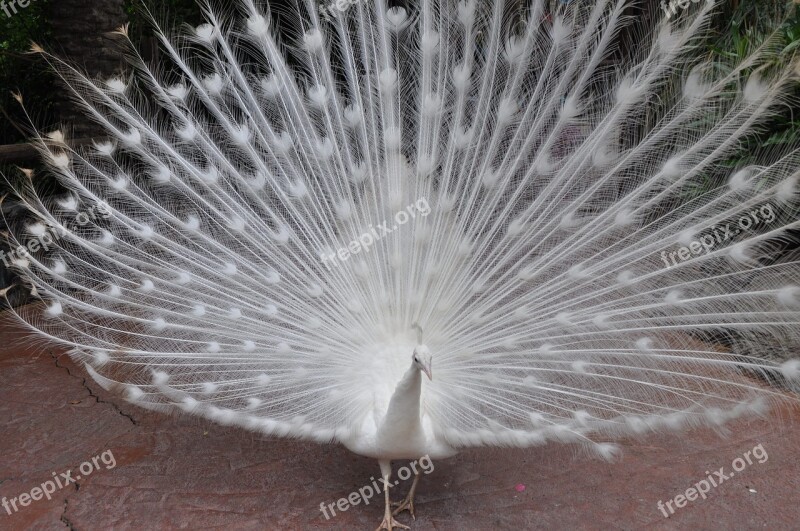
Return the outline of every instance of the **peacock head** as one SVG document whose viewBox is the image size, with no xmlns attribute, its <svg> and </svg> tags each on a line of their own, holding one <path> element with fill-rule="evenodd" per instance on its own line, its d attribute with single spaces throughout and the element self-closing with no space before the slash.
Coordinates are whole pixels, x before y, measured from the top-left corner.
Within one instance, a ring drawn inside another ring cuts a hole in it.
<svg viewBox="0 0 800 531">
<path fill-rule="evenodd" d="M 432 380 L 432 355 L 429 349 L 426 345 L 418 345 L 414 350 L 412 360 L 413 366 L 422 371 L 427 375 L 430 380 Z"/>
</svg>

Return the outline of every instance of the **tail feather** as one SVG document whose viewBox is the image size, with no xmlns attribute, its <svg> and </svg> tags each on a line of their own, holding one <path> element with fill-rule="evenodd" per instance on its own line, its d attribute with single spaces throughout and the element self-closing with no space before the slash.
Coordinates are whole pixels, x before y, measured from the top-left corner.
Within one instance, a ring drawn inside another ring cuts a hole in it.
<svg viewBox="0 0 800 531">
<path fill-rule="evenodd" d="M 547 14 L 545 2 L 534 2 L 522 27 L 501 2 L 422 0 L 414 12 L 361 1 L 326 21 L 313 1 L 301 5 L 295 43 L 281 43 L 270 18 L 250 0 L 240 1 L 241 17 L 227 17 L 206 6 L 207 22 L 178 39 L 159 33 L 169 74 L 148 66 L 127 42 L 134 78 L 94 81 L 47 52 L 40 51 L 110 138 L 86 150 L 71 149 L 59 134 L 38 138 L 43 155 L 70 195 L 54 203 L 41 200 L 31 187 L 20 192 L 38 220 L 27 228 L 27 239 L 50 234 L 49 252 L 16 260 L 30 287 L 48 303 L 42 315 L 19 313 L 46 337 L 65 344 L 101 384 L 121 387 L 135 403 L 172 407 L 275 434 L 324 440 L 352 438 L 401 373 L 414 342 L 411 325 L 418 322 L 435 357 L 436 379 L 424 389 L 424 413 L 438 434 L 454 446 L 490 444 L 528 445 L 724 422 L 789 397 L 783 391 L 764 387 L 751 374 L 797 389 L 796 353 L 800 315 L 800 269 L 796 258 L 767 265 L 758 259 L 799 226 L 800 149 L 762 154 L 758 164 L 730 169 L 725 163 L 787 103 L 794 74 L 765 68 L 776 41 L 769 39 L 728 70 L 693 52 L 707 36 L 714 6 L 706 1 L 677 18 L 649 23 L 632 14 L 636 3 L 612 0 L 562 6 Z M 786 347 L 775 359 L 744 355 L 758 351 L 767 336 Z M 628 54 L 618 46 L 622 31 L 639 37 L 636 51 Z M 720 334 L 734 350 L 723 351 Z"/>
</svg>

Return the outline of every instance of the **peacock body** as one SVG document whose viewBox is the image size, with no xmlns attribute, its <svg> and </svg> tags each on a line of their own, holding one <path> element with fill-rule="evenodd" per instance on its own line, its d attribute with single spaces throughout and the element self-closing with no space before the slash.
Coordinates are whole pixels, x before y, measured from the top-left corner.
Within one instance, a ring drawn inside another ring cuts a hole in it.
<svg viewBox="0 0 800 531">
<path fill-rule="evenodd" d="M 207 22 L 178 37 L 159 31 L 163 65 L 146 66 L 120 29 L 132 66 L 131 76 L 95 81 L 41 49 L 91 116 L 109 136 L 85 150 L 71 148 L 61 131 L 38 137 L 45 159 L 70 194 L 52 203 L 39 198 L 32 185 L 19 192 L 35 216 L 19 239 L 57 235 L 47 249 L 15 260 L 27 288 L 46 302 L 44 312 L 18 312 L 43 337 L 66 346 L 94 379 L 142 407 L 183 411 L 267 434 L 343 444 L 354 452 L 379 459 L 384 478 L 391 474 L 390 459 L 452 456 L 459 448 L 496 445 L 526 447 L 553 441 L 582 443 L 606 459 L 616 455 L 615 437 L 703 425 L 715 426 L 793 398 L 783 390 L 761 384 L 754 375 L 796 390 L 800 369 L 800 269 L 797 255 L 768 264 L 761 258 L 798 228 L 799 148 L 764 154 L 757 164 L 732 168 L 723 163 L 787 103 L 796 72 L 768 69 L 769 41 L 727 70 L 692 52 L 707 35 L 714 4 L 704 1 L 675 16 L 658 18 L 637 3 L 613 0 L 559 4 L 532 1 L 520 23 L 502 2 L 421 0 L 405 8 L 365 0 L 321 19 L 315 2 L 300 2 L 289 43 L 280 39 L 267 7 L 240 0 L 234 15 L 206 8 Z M 74 223 L 81 213 L 100 205 L 108 215 Z M 766 343 L 778 353 L 770 360 L 758 354 Z M 389 512 L 388 492 L 384 527 L 398 526 Z M 636 35 L 636 48 L 624 48 L 624 35 Z"/>
</svg>

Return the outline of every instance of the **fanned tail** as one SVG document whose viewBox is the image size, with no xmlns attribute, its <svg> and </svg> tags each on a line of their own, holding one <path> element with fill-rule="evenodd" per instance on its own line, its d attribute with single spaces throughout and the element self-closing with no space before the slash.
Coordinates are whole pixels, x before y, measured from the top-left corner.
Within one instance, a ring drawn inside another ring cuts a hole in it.
<svg viewBox="0 0 800 531">
<path fill-rule="evenodd" d="M 70 195 L 53 203 L 41 201 L 31 186 L 21 194 L 36 217 L 19 239 L 47 239 L 47 251 L 15 259 L 30 288 L 47 302 L 45 313 L 20 312 L 44 337 L 64 344 L 101 384 L 123 387 L 129 399 L 149 407 L 172 407 L 273 434 L 326 441 L 350 438 L 381 403 L 408 362 L 418 322 L 433 353 L 435 379 L 424 387 L 424 414 L 438 435 L 455 447 L 491 444 L 528 445 L 724 422 L 747 412 L 762 412 L 771 402 L 797 399 L 757 381 L 752 375 L 798 390 L 800 310 L 800 264 L 797 255 L 767 264 L 761 259 L 799 228 L 800 150 L 763 154 L 758 165 L 731 168 L 725 163 L 787 103 L 794 74 L 766 67 L 775 43 L 770 39 L 726 71 L 693 52 L 706 36 L 713 6 L 707 1 L 670 20 L 636 19 L 638 4 L 625 1 L 572 2 L 547 13 L 545 2 L 533 2 L 522 25 L 501 2 L 421 0 L 412 10 L 361 1 L 332 17 L 320 17 L 315 1 L 300 4 L 294 41 L 281 43 L 270 15 L 249 0 L 239 2 L 237 16 L 223 16 L 206 6 L 208 22 L 175 39 L 159 32 L 168 73 L 148 67 L 127 43 L 134 77 L 94 81 L 42 50 L 92 117 L 105 128 L 110 139 L 87 150 L 71 149 L 59 132 L 39 139 L 43 155 Z M 619 46 L 622 33 L 637 36 L 637 51 L 628 53 Z M 766 342 L 779 346 L 773 360 L 755 355 Z M 613 447 L 597 446 L 608 457 Z"/>
</svg>

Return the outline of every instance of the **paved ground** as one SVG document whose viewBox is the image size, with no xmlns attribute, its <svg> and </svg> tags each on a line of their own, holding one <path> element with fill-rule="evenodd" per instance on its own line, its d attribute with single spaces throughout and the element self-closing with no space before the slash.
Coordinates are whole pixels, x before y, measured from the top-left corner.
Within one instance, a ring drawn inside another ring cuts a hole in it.
<svg viewBox="0 0 800 531">
<path fill-rule="evenodd" d="M 32 489 L 69 470 L 81 479 L 53 493 L 50 500 L 31 501 L 11 516 L 0 506 L 0 529 L 218 529 L 375 529 L 382 516 L 382 504 L 375 498 L 326 521 L 319 508 L 321 502 L 332 503 L 369 483 L 378 470 L 374 461 L 356 456 L 339 447 L 267 439 L 238 429 L 224 428 L 191 418 L 160 415 L 127 405 L 103 392 L 65 357 L 41 349 L 13 327 L 5 325 L 0 330 L 0 497 L 11 499 L 24 493 L 41 494 Z M 672 437 L 660 436 L 625 443 L 623 460 L 615 465 L 597 461 L 569 446 L 552 445 L 541 449 L 469 451 L 435 464 L 434 472 L 423 477 L 417 499 L 418 520 L 411 527 L 416 530 L 561 529 L 800 529 L 800 412 L 783 411 L 781 422 L 758 421 L 733 425 L 727 439 L 705 431 Z M 751 464 L 701 498 L 665 519 L 656 502 L 669 500 L 722 466 L 728 476 L 736 458 L 760 444 L 767 456 L 766 462 Z M 98 465 L 82 465 L 91 474 L 83 476 L 78 466 L 94 457 Z M 407 512 L 400 521 L 411 523 Z"/>
</svg>

